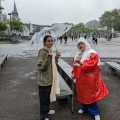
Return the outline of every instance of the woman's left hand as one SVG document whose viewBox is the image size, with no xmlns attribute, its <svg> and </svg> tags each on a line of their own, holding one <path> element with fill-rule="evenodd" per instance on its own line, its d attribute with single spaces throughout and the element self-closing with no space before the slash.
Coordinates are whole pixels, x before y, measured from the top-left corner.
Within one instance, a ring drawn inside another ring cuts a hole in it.
<svg viewBox="0 0 120 120">
<path fill-rule="evenodd" d="M 56 52 L 56 57 L 60 57 L 61 55 L 61 53 L 57 51 Z"/>
</svg>

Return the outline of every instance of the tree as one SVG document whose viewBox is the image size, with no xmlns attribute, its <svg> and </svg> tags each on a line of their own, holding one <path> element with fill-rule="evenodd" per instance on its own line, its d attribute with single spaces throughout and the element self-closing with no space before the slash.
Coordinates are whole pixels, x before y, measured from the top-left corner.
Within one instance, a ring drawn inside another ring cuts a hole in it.
<svg viewBox="0 0 120 120">
<path fill-rule="evenodd" d="M 12 30 L 20 32 L 24 31 L 23 30 L 23 23 L 21 21 L 14 18 L 13 17 L 11 22 L 12 26 Z"/>
<path fill-rule="evenodd" d="M 3 9 L 4 9 L 1 5 L 0 7 L 0 14 L 1 14 Z"/>
<path fill-rule="evenodd" d="M 3 34 L 3 32 L 7 30 L 8 27 L 6 23 L 1 21 L 0 22 L 0 33 Z"/>
<path fill-rule="evenodd" d="M 4 9 L 1 5 L 0 8 L 0 10 L 3 10 Z"/>
<path fill-rule="evenodd" d="M 120 30 L 120 9 L 114 9 L 111 11 L 105 11 L 104 14 L 101 15 L 101 17 L 99 17 L 101 25 L 103 26 L 107 26 L 108 29 L 114 28 L 116 30 Z"/>
<path fill-rule="evenodd" d="M 40 30 L 40 28 L 38 26 L 35 30 L 35 32 L 39 32 Z"/>
<path fill-rule="evenodd" d="M 72 25 L 73 28 L 74 24 L 72 23 L 65 22 L 65 24 Z"/>
</svg>

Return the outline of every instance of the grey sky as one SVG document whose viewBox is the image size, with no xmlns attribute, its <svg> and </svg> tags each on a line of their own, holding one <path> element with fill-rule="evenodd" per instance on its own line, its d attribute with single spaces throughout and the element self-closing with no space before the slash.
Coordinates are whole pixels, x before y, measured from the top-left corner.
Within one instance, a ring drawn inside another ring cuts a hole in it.
<svg viewBox="0 0 120 120">
<path fill-rule="evenodd" d="M 81 22 L 85 23 L 89 21 L 94 19 L 98 20 L 100 16 L 105 12 L 103 11 L 109 11 L 115 8 L 120 8 L 120 0 L 15 0 L 20 19 L 21 17 L 22 22 L 26 23 L 29 21 L 34 24 L 46 25 L 50 25 L 53 23 L 61 23 L 68 22 L 72 23 L 77 24 Z M 2 5 L 5 9 L 4 12 L 7 13 L 12 12 L 14 3 L 14 0 L 4 0 L 6 1 L 2 1 Z"/>
</svg>

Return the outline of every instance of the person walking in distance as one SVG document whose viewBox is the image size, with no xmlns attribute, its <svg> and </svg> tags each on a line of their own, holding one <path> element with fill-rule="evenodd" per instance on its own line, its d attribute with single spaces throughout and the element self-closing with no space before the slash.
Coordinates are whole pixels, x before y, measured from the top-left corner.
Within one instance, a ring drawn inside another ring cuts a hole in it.
<svg viewBox="0 0 120 120">
<path fill-rule="evenodd" d="M 97 45 L 97 35 L 92 36 L 94 37 L 94 41 L 93 44 L 96 43 Z"/>
</svg>

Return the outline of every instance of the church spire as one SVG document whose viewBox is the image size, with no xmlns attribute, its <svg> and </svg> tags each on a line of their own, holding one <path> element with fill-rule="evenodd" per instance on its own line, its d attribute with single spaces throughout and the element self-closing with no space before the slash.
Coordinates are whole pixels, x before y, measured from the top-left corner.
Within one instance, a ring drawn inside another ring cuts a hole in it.
<svg viewBox="0 0 120 120">
<path fill-rule="evenodd" d="M 17 19 L 19 19 L 19 15 L 18 14 L 16 4 L 14 0 L 14 7 L 12 12 L 12 16 Z"/>
<path fill-rule="evenodd" d="M 14 7 L 13 11 L 14 13 L 18 13 L 17 10 L 16 4 L 14 0 Z"/>
</svg>

